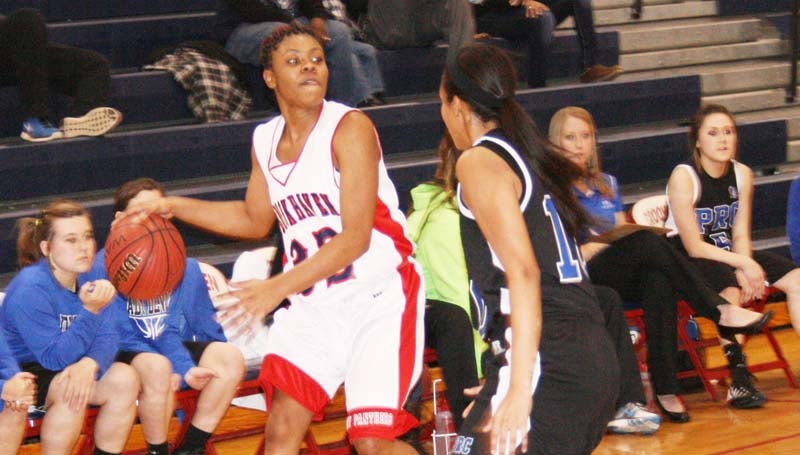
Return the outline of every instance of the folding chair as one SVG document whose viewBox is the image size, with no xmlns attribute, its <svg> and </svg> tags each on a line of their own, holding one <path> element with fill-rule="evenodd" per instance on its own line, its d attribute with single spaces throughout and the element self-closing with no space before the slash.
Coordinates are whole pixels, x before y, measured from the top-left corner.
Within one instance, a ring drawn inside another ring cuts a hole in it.
<svg viewBox="0 0 800 455">
<path fill-rule="evenodd" d="M 698 376 L 714 402 L 720 399 L 712 382 L 727 378 L 731 375 L 727 366 L 711 368 L 706 367 L 701 357 L 702 350 L 708 347 L 720 345 L 716 336 L 695 340 L 686 329 L 690 319 L 696 316 L 693 310 L 686 301 L 679 301 L 677 330 L 678 334 L 678 348 L 687 352 L 694 369 L 677 373 L 679 379 Z M 642 199 L 634 204 L 631 210 L 631 218 L 638 224 L 642 224 L 663 227 L 668 214 L 667 195 L 659 195 Z M 762 333 L 766 335 L 775 355 L 774 360 L 748 365 L 748 370 L 753 373 L 775 369 L 783 369 L 790 387 L 797 388 L 794 377 L 782 351 L 768 325 L 762 329 Z M 767 299 L 766 294 L 763 298 L 749 302 L 744 306 L 749 306 L 755 311 L 762 312 Z"/>
</svg>

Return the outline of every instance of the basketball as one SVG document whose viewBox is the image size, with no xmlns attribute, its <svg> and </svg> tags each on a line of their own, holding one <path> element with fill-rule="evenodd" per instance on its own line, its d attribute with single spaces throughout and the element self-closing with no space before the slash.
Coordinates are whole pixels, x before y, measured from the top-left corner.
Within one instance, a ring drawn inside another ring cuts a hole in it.
<svg viewBox="0 0 800 455">
<path fill-rule="evenodd" d="M 182 279 L 185 267 L 186 249 L 180 233 L 170 221 L 158 215 L 152 215 L 140 222 L 125 221 L 112 227 L 105 244 L 105 266 L 108 277 L 118 292 L 127 297 L 140 300 L 153 299 L 172 292 Z"/>
</svg>

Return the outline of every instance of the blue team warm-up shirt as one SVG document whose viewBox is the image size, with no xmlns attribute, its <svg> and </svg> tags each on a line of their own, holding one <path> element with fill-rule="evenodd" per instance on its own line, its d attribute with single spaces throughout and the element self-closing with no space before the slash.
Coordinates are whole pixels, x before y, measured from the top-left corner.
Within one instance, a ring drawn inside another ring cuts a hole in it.
<svg viewBox="0 0 800 455">
<path fill-rule="evenodd" d="M 48 370 L 59 371 L 87 356 L 95 360 L 100 368 L 98 376 L 102 375 L 111 364 L 117 353 L 118 334 L 107 306 L 97 315 L 85 309 L 77 294 L 62 287 L 53 276 L 46 258 L 22 269 L 9 284 L 6 297 L 0 311 L 0 324 L 12 355 L 19 363 L 36 362 Z M 78 288 L 90 278 L 82 274 L 78 279 Z"/>
<path fill-rule="evenodd" d="M 188 370 L 195 366 L 190 354 L 183 344 L 183 341 L 227 341 L 221 326 L 214 320 L 215 310 L 208 293 L 208 289 L 198 263 L 195 259 L 187 258 L 184 275 L 178 286 L 171 294 L 147 301 L 141 301 L 130 299 L 118 294 L 114 304 L 114 315 L 123 334 L 120 343 L 120 351 L 152 352 L 164 355 L 171 361 L 174 371 L 183 377 Z M 97 277 L 107 277 L 104 265 L 105 251 L 100 249 L 89 275 Z"/>
<path fill-rule="evenodd" d="M 0 329 L 0 391 L 2 391 L 7 380 L 11 378 L 20 371 L 19 366 L 10 351 L 2 331 Z M 5 401 L 0 399 L 0 412 L 3 412 Z"/>
</svg>

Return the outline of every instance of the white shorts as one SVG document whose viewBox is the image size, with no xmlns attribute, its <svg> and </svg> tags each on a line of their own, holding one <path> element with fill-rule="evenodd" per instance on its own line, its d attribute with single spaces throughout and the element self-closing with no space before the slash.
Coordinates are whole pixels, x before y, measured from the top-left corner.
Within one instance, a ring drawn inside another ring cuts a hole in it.
<svg viewBox="0 0 800 455">
<path fill-rule="evenodd" d="M 424 343 L 424 291 L 416 264 L 407 261 L 382 282 L 354 294 L 345 300 L 296 303 L 276 313 L 268 338 L 267 350 L 260 376 L 268 406 L 271 402 L 273 387 L 290 396 L 320 418 L 322 409 L 344 381 L 348 414 L 347 425 L 350 438 L 376 437 L 390 440 L 416 426 L 417 420 L 403 410 L 404 403 L 421 372 Z"/>
</svg>

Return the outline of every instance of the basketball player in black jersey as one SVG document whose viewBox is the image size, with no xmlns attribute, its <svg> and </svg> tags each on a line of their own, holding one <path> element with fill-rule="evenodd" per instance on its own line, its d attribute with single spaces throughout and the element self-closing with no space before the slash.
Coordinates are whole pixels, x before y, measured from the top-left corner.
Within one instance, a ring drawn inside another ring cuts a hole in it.
<svg viewBox="0 0 800 455">
<path fill-rule="evenodd" d="M 677 247 L 691 257 L 698 265 L 705 278 L 731 303 L 739 304 L 762 296 L 768 284 L 785 292 L 790 316 L 795 329 L 800 334 L 800 270 L 787 258 L 764 251 L 753 251 L 751 237 L 752 204 L 754 191 L 753 174 L 750 168 L 735 160 L 738 145 L 736 127 L 733 117 L 725 107 L 718 105 L 706 105 L 697 112 L 690 127 L 689 142 L 693 150 L 690 162 L 679 165 L 674 169 L 668 183 L 669 216 L 665 226 L 674 230 L 670 233 Z M 735 407 L 758 407 L 767 400 L 754 386 L 745 367 L 744 355 L 738 344 L 725 345 L 726 354 L 731 365 L 732 382 L 728 392 L 728 403 Z"/>
<path fill-rule="evenodd" d="M 613 413 L 619 386 L 619 368 L 611 341 L 603 325 L 603 318 L 573 237 L 587 222 L 587 216 L 575 199 L 569 183 L 579 175 L 576 167 L 554 150 L 514 98 L 516 76 L 510 59 L 495 47 L 477 43 L 461 50 L 456 60 L 448 64 L 441 83 L 442 117 L 457 149 L 462 150 L 456 161 L 457 195 L 461 216 L 461 231 L 473 297 L 489 309 L 488 332 L 496 362 L 486 369 L 487 381 L 472 406 L 455 443 L 454 453 L 463 455 L 510 454 L 518 450 L 534 454 L 588 454 L 598 444 Z"/>
</svg>

